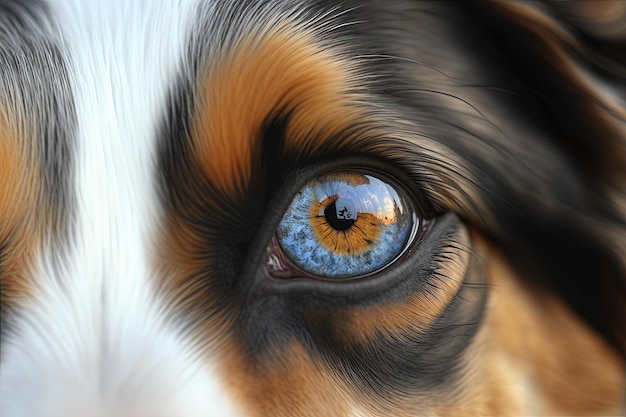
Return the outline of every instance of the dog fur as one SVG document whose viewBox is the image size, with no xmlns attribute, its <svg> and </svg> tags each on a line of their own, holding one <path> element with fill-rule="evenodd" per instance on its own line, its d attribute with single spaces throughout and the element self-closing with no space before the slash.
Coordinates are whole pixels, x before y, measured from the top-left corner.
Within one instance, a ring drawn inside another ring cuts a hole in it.
<svg viewBox="0 0 626 417">
<path fill-rule="evenodd" d="M 178 0 L 167 2 L 132 0 L 0 1 L 0 415 L 7 417 L 185 416 L 617 416 L 625 413 L 626 295 L 625 253 L 626 7 L 622 1 L 523 2 L 433 1 Z M 309 181 L 339 169 L 375 172 L 407 190 L 423 227 L 398 259 L 374 274 L 347 280 L 320 279 L 285 267 L 276 275 L 276 230 L 293 198 Z"/>
</svg>

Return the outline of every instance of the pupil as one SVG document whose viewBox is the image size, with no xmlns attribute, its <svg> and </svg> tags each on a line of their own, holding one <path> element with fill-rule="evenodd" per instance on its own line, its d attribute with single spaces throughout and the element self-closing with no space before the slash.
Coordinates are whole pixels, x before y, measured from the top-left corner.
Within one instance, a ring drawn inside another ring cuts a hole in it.
<svg viewBox="0 0 626 417">
<path fill-rule="evenodd" d="M 355 223 L 356 215 L 350 204 L 342 204 L 341 198 L 337 200 L 324 209 L 324 213 L 326 220 L 330 226 L 339 231 L 344 231 L 350 228 Z"/>
</svg>

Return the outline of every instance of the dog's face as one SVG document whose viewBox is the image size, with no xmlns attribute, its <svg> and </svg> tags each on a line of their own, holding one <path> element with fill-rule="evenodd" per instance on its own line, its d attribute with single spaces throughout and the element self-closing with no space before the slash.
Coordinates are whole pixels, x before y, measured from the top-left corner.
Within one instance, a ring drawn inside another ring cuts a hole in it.
<svg viewBox="0 0 626 417">
<path fill-rule="evenodd" d="M 397 1 L 81 1 L 4 1 L 0 1 L 0 283 L 1 307 L 0 412 L 3 417 L 325 416 L 623 415 L 626 304 L 624 198 L 624 121 L 623 2 L 500 3 Z"/>
</svg>

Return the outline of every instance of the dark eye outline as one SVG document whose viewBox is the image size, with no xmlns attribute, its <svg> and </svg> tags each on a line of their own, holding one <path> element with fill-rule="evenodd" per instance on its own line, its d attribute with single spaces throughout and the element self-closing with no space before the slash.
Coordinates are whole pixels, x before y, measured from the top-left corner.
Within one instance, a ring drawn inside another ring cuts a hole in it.
<svg viewBox="0 0 626 417">
<path fill-rule="evenodd" d="M 259 216 L 255 234 L 249 244 L 243 267 L 239 272 L 237 282 L 247 292 L 310 297 L 330 297 L 334 299 L 349 298 L 347 299 L 378 297 L 381 293 L 405 282 L 408 276 L 427 276 L 427 270 L 431 269 L 429 250 L 442 238 L 447 222 L 440 223 L 439 217 L 441 213 L 420 189 L 419 184 L 428 179 L 411 177 L 396 164 L 365 156 L 357 156 L 326 160 L 318 160 L 313 163 L 282 170 L 280 176 L 274 180 L 272 188 L 267 195 L 263 211 Z M 405 187 L 406 192 L 413 198 L 423 218 L 428 219 L 428 227 L 415 237 L 402 255 L 389 266 L 381 271 L 357 279 L 343 280 L 327 280 L 305 274 L 297 278 L 284 279 L 273 276 L 267 268 L 267 260 L 278 225 L 296 193 L 312 179 L 326 172 L 347 169 L 356 169 L 382 173 L 386 177 L 394 179 L 394 182 Z"/>
<path fill-rule="evenodd" d="M 356 156 L 325 160 L 319 159 L 307 165 L 303 164 L 290 168 L 281 170 L 280 176 L 274 179 L 271 190 L 266 190 L 266 201 L 257 221 L 254 234 L 248 244 L 242 269 L 238 273 L 237 286 L 246 294 L 283 297 L 303 297 L 307 300 L 314 298 L 322 302 L 338 303 L 355 302 L 378 299 L 381 295 L 397 287 L 405 286 L 408 279 L 416 290 L 427 282 L 434 266 L 431 251 L 440 245 L 456 222 L 431 202 L 421 190 L 420 184 L 427 184 L 428 179 L 411 177 L 396 164 L 365 156 Z M 306 184 L 314 178 L 326 172 L 346 169 L 363 169 L 381 172 L 387 177 L 406 187 L 406 191 L 414 198 L 418 208 L 425 218 L 429 219 L 428 226 L 421 235 L 416 237 L 403 254 L 388 267 L 379 272 L 358 279 L 329 281 L 304 275 L 299 278 L 283 279 L 272 276 L 266 265 L 271 243 L 279 223 L 295 195 Z"/>
<path fill-rule="evenodd" d="M 386 269 L 402 259 L 403 255 L 427 233 L 430 221 L 422 211 L 420 205 L 412 192 L 395 178 L 380 169 L 363 166 L 343 166 L 337 169 L 322 172 L 304 185 L 301 190 L 309 186 L 317 179 L 335 174 L 358 173 L 371 176 L 381 181 L 393 189 L 407 205 L 407 209 L 410 210 L 411 224 L 406 240 L 397 254 L 374 270 L 352 275 L 325 276 L 316 274 L 298 265 L 281 245 L 277 233 L 275 233 L 268 245 L 265 261 L 265 267 L 273 278 L 289 280 L 298 279 L 310 279 L 330 282 L 358 280 L 380 274 Z M 289 206 L 293 204 L 296 197 L 294 194 Z M 283 215 L 287 215 L 287 209 Z"/>
</svg>

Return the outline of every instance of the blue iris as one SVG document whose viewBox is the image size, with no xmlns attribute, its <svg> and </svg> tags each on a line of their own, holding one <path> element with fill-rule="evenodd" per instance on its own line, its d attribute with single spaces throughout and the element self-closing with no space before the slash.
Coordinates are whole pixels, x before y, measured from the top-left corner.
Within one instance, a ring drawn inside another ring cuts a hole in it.
<svg viewBox="0 0 626 417">
<path fill-rule="evenodd" d="M 277 229 L 277 239 L 280 246 L 292 263 L 308 273 L 318 276 L 346 278 L 364 275 L 378 271 L 393 262 L 406 248 L 418 222 L 413 203 L 401 187 L 392 186 L 391 182 L 360 170 L 330 172 L 311 181 L 300 190 L 288 208 Z"/>
</svg>

